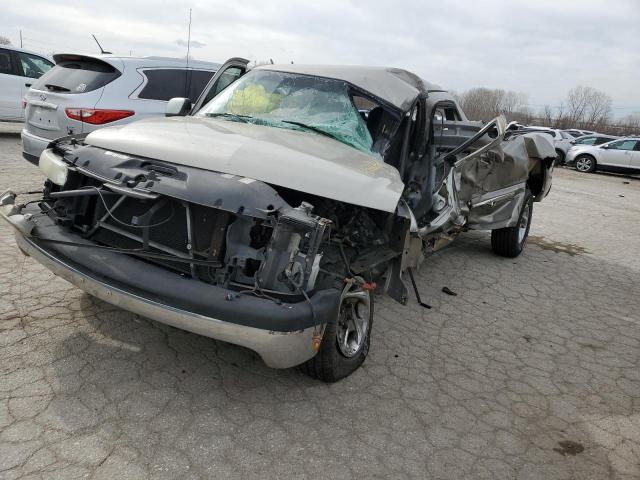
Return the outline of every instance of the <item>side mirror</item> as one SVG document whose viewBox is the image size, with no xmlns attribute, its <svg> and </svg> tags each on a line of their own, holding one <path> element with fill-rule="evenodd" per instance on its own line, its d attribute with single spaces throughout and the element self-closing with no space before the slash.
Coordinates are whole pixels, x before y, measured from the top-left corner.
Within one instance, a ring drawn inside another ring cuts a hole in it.
<svg viewBox="0 0 640 480">
<path fill-rule="evenodd" d="M 166 107 L 165 112 L 165 117 L 180 116 L 186 116 L 190 111 L 192 107 L 191 99 L 181 97 L 177 97 L 169 100 Z"/>
<path fill-rule="evenodd" d="M 605 149 L 609 149 L 609 146 L 605 144 L 606 145 L 603 145 L 599 148 Z"/>
<path fill-rule="evenodd" d="M 577 141 L 574 140 L 570 141 L 570 143 L 571 145 L 575 145 L 577 143 L 575 142 Z"/>
</svg>

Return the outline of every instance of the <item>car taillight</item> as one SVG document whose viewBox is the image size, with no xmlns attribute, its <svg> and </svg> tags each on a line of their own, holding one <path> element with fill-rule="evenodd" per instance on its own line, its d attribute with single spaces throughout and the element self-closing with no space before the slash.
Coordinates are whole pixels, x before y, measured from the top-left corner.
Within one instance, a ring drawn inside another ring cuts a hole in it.
<svg viewBox="0 0 640 480">
<path fill-rule="evenodd" d="M 132 116 L 136 112 L 128 110 L 93 109 L 83 108 L 68 108 L 64 110 L 68 118 L 91 124 L 98 125 L 109 123 L 115 121 Z"/>
</svg>

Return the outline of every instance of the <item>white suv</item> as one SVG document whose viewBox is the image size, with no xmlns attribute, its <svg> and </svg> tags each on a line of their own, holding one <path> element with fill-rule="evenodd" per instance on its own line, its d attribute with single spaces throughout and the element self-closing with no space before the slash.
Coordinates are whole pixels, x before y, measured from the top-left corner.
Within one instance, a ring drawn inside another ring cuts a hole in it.
<svg viewBox="0 0 640 480">
<path fill-rule="evenodd" d="M 169 99 L 176 97 L 184 97 L 196 100 L 218 68 L 220 64 L 190 60 L 188 66 L 185 59 L 154 57 L 137 58 L 108 55 L 95 55 L 57 54 L 53 56 L 57 65 L 33 84 L 25 96 L 25 124 L 22 134 L 24 158 L 36 165 L 40 154 L 52 140 L 69 135 L 85 134 L 107 125 L 118 125 L 153 116 L 163 116 Z"/>
<path fill-rule="evenodd" d="M 24 95 L 33 82 L 54 66 L 51 60 L 42 55 L 25 50 L 9 46 L 0 46 L 0 121 L 24 121 L 24 111 L 21 102 Z"/>
<path fill-rule="evenodd" d="M 571 148 L 574 137 L 567 132 L 557 129 L 552 129 L 547 127 L 529 126 L 524 126 L 519 129 L 524 131 L 528 131 L 532 132 L 535 131 L 549 135 L 553 140 L 554 146 L 557 154 L 556 163 L 561 165 L 565 163 L 565 159 L 568 151 Z"/>
</svg>

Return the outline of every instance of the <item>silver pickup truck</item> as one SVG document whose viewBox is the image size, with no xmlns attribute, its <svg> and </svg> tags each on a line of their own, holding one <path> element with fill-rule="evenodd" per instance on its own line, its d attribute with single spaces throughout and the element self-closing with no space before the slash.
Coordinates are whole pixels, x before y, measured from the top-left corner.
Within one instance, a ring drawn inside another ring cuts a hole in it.
<svg viewBox="0 0 640 480">
<path fill-rule="evenodd" d="M 247 62 L 236 58 L 221 67 L 199 99 L 172 98 L 165 118 L 148 119 L 52 142 L 39 158 L 39 167 L 47 178 L 41 193 L 28 195 L 5 192 L 0 199 L 1 216 L 15 227 L 17 244 L 23 252 L 88 293 L 133 312 L 189 331 L 254 349 L 271 368 L 297 367 L 323 381 L 335 381 L 357 370 L 368 354 L 373 323 L 374 294 L 387 294 L 402 304 L 410 298 L 406 283 L 428 252 L 441 248 L 467 229 L 491 230 L 491 246 L 498 255 L 517 257 L 526 243 L 534 204 L 549 193 L 556 151 L 544 134 L 510 132 L 502 116 L 486 124 L 469 121 L 451 94 L 403 69 L 366 67 L 270 65 L 247 70 Z"/>
</svg>

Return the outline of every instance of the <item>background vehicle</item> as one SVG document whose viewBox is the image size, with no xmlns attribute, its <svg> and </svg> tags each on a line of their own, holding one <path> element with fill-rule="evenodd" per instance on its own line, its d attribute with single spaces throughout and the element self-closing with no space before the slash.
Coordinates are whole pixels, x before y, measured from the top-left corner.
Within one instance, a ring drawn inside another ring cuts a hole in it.
<svg viewBox="0 0 640 480">
<path fill-rule="evenodd" d="M 51 60 L 40 54 L 9 46 L 0 46 L 0 120 L 11 121 L 24 121 L 24 112 L 22 101 L 23 97 L 35 79 L 40 77 L 54 65 Z"/>
<path fill-rule="evenodd" d="M 137 58 L 106 55 L 93 56 L 69 54 L 54 54 L 55 67 L 33 84 L 26 94 L 25 126 L 22 132 L 23 156 L 32 163 L 37 163 L 39 155 L 53 139 L 69 135 L 85 134 L 107 125 L 118 125 L 153 116 L 163 116 L 168 99 L 178 96 L 197 98 L 218 68 L 219 64 L 190 60 L 188 66 L 185 59 L 154 57 Z"/>
<path fill-rule="evenodd" d="M 519 127 L 518 131 L 527 133 L 534 132 L 542 133 L 548 135 L 552 138 L 557 155 L 556 164 L 564 164 L 566 155 L 571 146 L 571 142 L 575 138 L 565 131 L 557 129 L 552 129 L 547 127 L 529 126 L 524 127 Z"/>
<path fill-rule="evenodd" d="M 618 138 L 620 138 L 616 136 L 596 133 L 596 134 L 587 135 L 579 137 L 570 142 L 573 146 L 584 145 L 600 145 L 609 142 Z"/>
<path fill-rule="evenodd" d="M 586 130 L 576 129 L 567 129 L 563 131 L 569 134 L 575 138 L 582 137 L 580 136 L 595 134 L 596 132 Z"/>
<path fill-rule="evenodd" d="M 557 155 L 557 159 L 556 163 L 561 165 L 565 163 L 565 159 L 568 152 L 572 145 L 574 138 L 572 135 L 564 131 L 558 130 L 554 130 L 554 145 Z"/>
<path fill-rule="evenodd" d="M 567 159 L 567 164 L 574 165 L 578 171 L 586 173 L 595 171 L 597 169 L 618 172 L 628 172 L 635 173 L 640 172 L 640 138 L 634 137 L 615 140 L 598 146 L 592 145 L 582 145 L 576 146 L 570 150 Z"/>
</svg>

